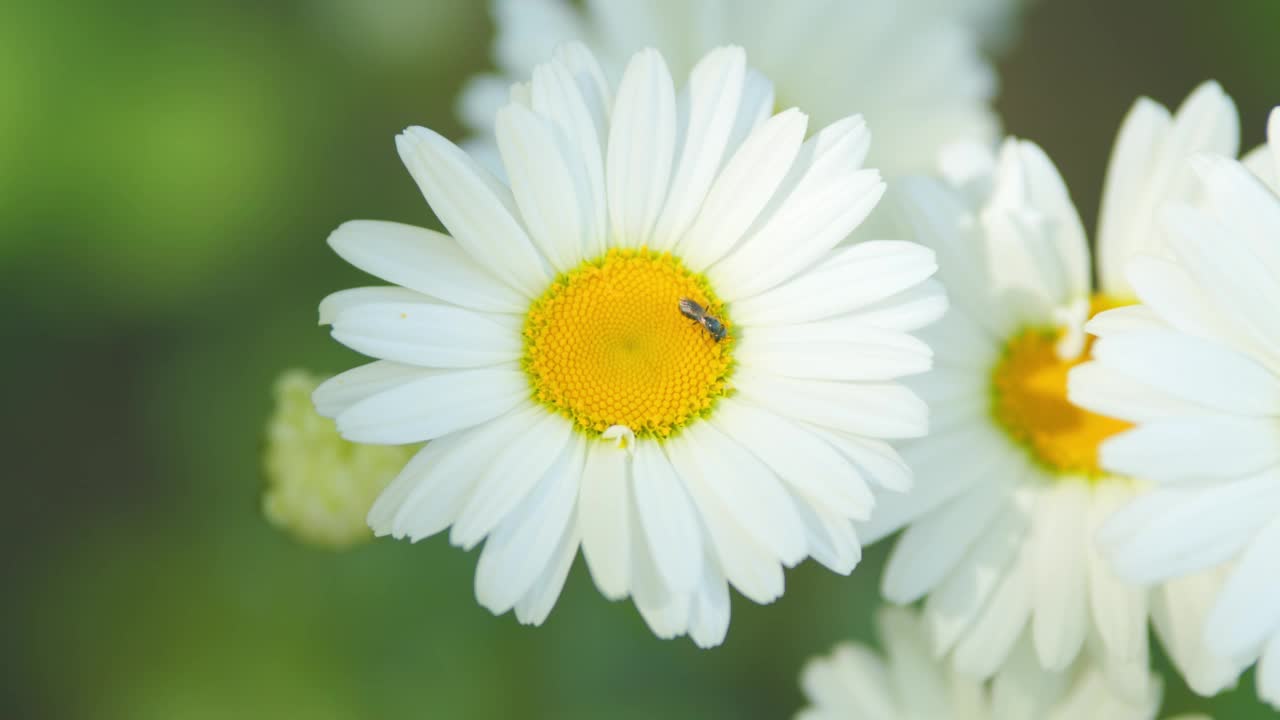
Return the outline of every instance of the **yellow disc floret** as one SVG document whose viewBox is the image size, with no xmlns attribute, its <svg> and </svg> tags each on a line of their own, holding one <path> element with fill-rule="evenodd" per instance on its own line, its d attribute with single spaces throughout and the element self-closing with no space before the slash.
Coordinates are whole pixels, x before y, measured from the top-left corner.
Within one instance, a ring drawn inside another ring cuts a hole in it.
<svg viewBox="0 0 1280 720">
<path fill-rule="evenodd" d="M 1061 358 L 1056 349 L 1062 330 L 1033 328 L 1018 333 L 1007 343 L 1003 356 L 994 368 L 992 379 L 992 411 L 998 423 L 1014 441 L 1026 447 L 1035 461 L 1056 474 L 1084 475 L 1093 479 L 1102 475 L 1098 462 L 1098 447 L 1106 438 L 1132 427 L 1126 422 L 1087 411 L 1072 404 L 1067 397 L 1067 375 L 1072 367 L 1088 359 L 1093 339 L 1089 337 L 1084 352 L 1074 358 Z M 1093 299 L 1091 314 L 1123 304 L 1099 295 Z"/>
<path fill-rule="evenodd" d="M 707 414 L 727 391 L 732 362 L 733 334 L 725 309 L 701 276 L 688 270 L 672 255 L 642 250 L 611 250 L 602 258 L 590 261 L 557 279 L 529 309 L 524 326 L 525 352 L 523 362 L 537 400 L 574 421 L 579 428 L 594 435 L 614 426 L 625 426 L 638 436 L 667 437 L 696 418 Z M 680 313 L 679 300 L 692 299 L 729 329 L 729 335 L 718 342 L 706 328 Z"/>
</svg>

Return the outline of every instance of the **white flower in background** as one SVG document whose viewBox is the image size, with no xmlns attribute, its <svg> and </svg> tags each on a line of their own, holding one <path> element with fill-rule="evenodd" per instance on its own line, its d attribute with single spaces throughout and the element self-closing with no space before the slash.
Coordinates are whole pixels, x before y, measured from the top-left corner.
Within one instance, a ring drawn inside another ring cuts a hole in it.
<svg viewBox="0 0 1280 720">
<path fill-rule="evenodd" d="M 1072 397 L 1084 405 L 1132 422 L 1137 427 L 1107 440 L 1100 452 L 1104 468 L 1145 478 L 1156 487 L 1117 513 L 1100 534 L 1122 576 L 1137 582 L 1159 582 L 1212 568 L 1228 577 L 1205 625 L 1186 629 L 1187 634 L 1200 635 L 1210 651 L 1243 667 L 1258 661 L 1257 684 L 1261 697 L 1280 708 L 1280 313 L 1280 107 L 1270 114 L 1269 143 L 1239 163 L 1221 156 L 1198 156 L 1191 163 L 1205 191 L 1197 205 L 1173 204 L 1162 217 L 1170 235 L 1165 256 L 1147 256 L 1129 262 L 1127 275 L 1142 304 L 1102 314 L 1087 327 L 1097 336 L 1094 361 L 1072 372 Z"/>
<path fill-rule="evenodd" d="M 931 250 L 888 240 L 836 247 L 867 215 L 884 191 L 878 171 L 863 168 L 871 139 L 860 117 L 841 119 L 805 140 L 808 118 L 795 109 L 772 115 L 771 89 L 749 73 L 741 47 L 717 49 L 697 64 L 681 97 L 656 50 L 636 54 L 615 93 L 584 46 L 563 46 L 496 116 L 497 135 L 509 187 L 436 132 L 413 127 L 396 139 L 403 161 L 451 236 L 392 223 L 352 221 L 329 239 L 343 259 L 398 286 L 336 292 L 321 304 L 321 317 L 339 341 L 379 360 L 341 375 L 316 390 L 316 404 L 351 441 L 386 443 L 430 441 L 377 501 L 368 518 L 376 533 L 418 540 L 451 528 L 450 541 L 468 550 L 485 541 L 475 577 L 478 602 L 498 614 L 513 608 L 520 622 L 540 624 L 556 600 L 580 543 L 596 586 L 609 598 L 631 597 L 656 635 L 689 634 L 702 647 L 721 643 L 729 622 L 728 582 L 753 601 L 767 604 L 783 593 L 783 569 L 811 556 L 839 573 L 850 573 L 861 555 L 851 520 L 869 518 L 873 485 L 904 490 L 910 473 L 885 440 L 924 435 L 927 407 L 894 379 L 930 368 L 931 350 L 908 333 L 939 317 L 945 308 Z"/>
<path fill-rule="evenodd" d="M 1194 189 L 1179 173 L 1186 157 L 1203 150 L 1234 152 L 1238 133 L 1234 105 L 1214 83 L 1196 90 L 1173 117 L 1155 102 L 1140 99 L 1121 128 L 1106 182 L 1099 242 L 1101 287 L 1092 288 L 1090 254 L 1082 224 L 1055 167 L 1040 148 L 1026 141 L 1006 140 L 996 159 L 979 147 L 949 152 L 943 163 L 954 187 L 923 178 L 902 181 L 904 213 L 921 240 L 936 250 L 953 309 L 923 336 L 937 352 L 937 370 L 912 382 L 933 409 L 930 438 L 901 446 L 918 480 L 912 493 L 885 497 L 862 535 L 867 542 L 907 525 L 889 559 L 882 585 L 885 596 L 898 604 L 926 598 L 924 609 L 939 655 L 950 653 L 958 670 L 984 677 L 995 674 L 1022 638 L 1028 635 L 1043 668 L 1063 671 L 1086 649 L 1128 697 L 1143 697 L 1147 678 L 1149 616 L 1173 659 L 1198 691 L 1211 694 L 1234 680 L 1236 672 L 1208 656 L 1194 632 L 1218 584 L 1214 576 L 1190 577 L 1149 590 L 1119 581 L 1092 541 L 1095 530 L 1114 509 L 1141 492 L 1140 482 L 1104 473 L 1097 464 L 1098 443 L 1129 425 L 1079 408 L 1067 399 L 1067 371 L 1090 355 L 1083 324 L 1094 312 L 1129 302 L 1131 290 L 1113 271 L 1125 254 L 1155 245 L 1151 218 L 1161 198 L 1181 197 Z"/>
<path fill-rule="evenodd" d="M 1016 38 L 1022 16 L 1036 0 L 900 0 L 901 4 L 916 15 L 927 17 L 942 14 L 974 30 L 988 49 L 999 51 L 1007 50 Z"/>
<path fill-rule="evenodd" d="M 946 3 L 948 11 L 938 12 L 939 0 L 860 0 L 856 2 L 777 0 L 589 0 L 580 8 L 569 0 L 494 0 L 493 9 L 497 33 L 493 47 L 498 73 L 473 78 L 460 97 L 460 117 L 478 135 L 470 146 L 477 154 L 497 158 L 493 137 L 495 110 L 508 101 L 508 87 L 529 77 L 530 70 L 563 41 L 585 42 L 600 60 L 607 77 L 617 77 L 632 53 L 648 46 L 658 49 L 680 76 L 710 48 L 731 42 L 746 48 L 754 68 L 774 83 L 777 99 L 761 75 L 748 73 L 747 91 L 769 105 L 801 107 L 821 126 L 858 111 L 877 135 L 867 163 L 889 176 L 934 170 L 938 148 L 955 141 L 994 142 L 999 123 L 989 104 L 996 88 L 994 72 L 979 51 L 977 33 L 956 17 L 993 18 L 992 4 L 1015 6 L 1014 0 L 970 0 Z"/>
<path fill-rule="evenodd" d="M 1147 720 L 1155 717 L 1160 701 L 1160 680 L 1149 675 L 1145 695 L 1132 700 L 1116 693 L 1104 679 L 1102 669 L 1081 659 L 1063 672 L 1043 671 L 1026 637 L 1018 642 L 1003 669 L 989 682 L 959 673 L 954 667 L 938 662 L 933 653 L 927 625 L 916 612 L 896 608 L 882 610 L 876 618 L 884 656 L 865 646 L 851 643 L 838 646 L 829 656 L 812 659 L 803 670 L 800 683 L 810 706 L 798 713 L 797 720 L 844 720 L 867 718 L 891 720 Z"/>
<path fill-rule="evenodd" d="M 265 459 L 266 488 L 262 500 L 264 513 L 271 522 L 306 543 L 335 549 L 348 547 L 373 539 L 364 517 L 376 498 L 405 465 L 415 448 L 408 446 L 363 445 L 347 441 L 340 436 L 333 420 L 320 416 L 311 402 L 311 395 L 323 379 L 304 371 L 292 370 L 281 375 L 274 386 L 275 409 L 267 428 Z"/>
</svg>

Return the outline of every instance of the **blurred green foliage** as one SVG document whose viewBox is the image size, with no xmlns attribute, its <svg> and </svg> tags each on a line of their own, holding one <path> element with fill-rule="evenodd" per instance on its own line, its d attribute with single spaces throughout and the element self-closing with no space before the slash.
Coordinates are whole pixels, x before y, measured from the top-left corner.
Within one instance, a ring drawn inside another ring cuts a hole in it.
<svg viewBox="0 0 1280 720">
<path fill-rule="evenodd" d="M 323 238 L 344 219 L 367 217 L 435 225 L 396 157 L 391 137 L 407 124 L 422 124 L 456 135 L 452 101 L 465 77 L 486 65 L 490 28 L 482 3 L 469 0 L 317 0 L 94 3 L 83 1 L 6 6 L 0 28 L 0 301 L 8 311 L 0 363 L 9 392 L 0 414 L 11 461 L 5 475 L 3 598 L 6 622 L 0 717 L 122 720 L 242 718 L 767 718 L 788 717 L 801 703 L 796 677 L 803 660 L 845 638 L 868 638 L 884 546 L 873 548 L 851 580 L 806 564 L 788 575 L 789 592 L 771 608 L 736 600 L 727 644 L 711 652 L 653 638 L 632 608 L 601 599 L 579 564 L 547 626 L 536 630 L 490 615 L 472 601 L 474 559 L 436 538 L 417 545 L 383 541 L 341 555 L 300 547 L 268 526 L 259 513 L 261 445 L 273 377 L 287 365 L 334 372 L 359 362 L 315 325 L 315 303 L 330 290 L 370 282 L 329 253 Z M 1118 121 L 1139 92 L 1175 104 L 1199 81 L 1214 76 L 1240 101 L 1247 147 L 1260 142 L 1263 112 L 1279 101 L 1280 3 L 1268 0 L 1218 4 L 1041 0 L 1001 68 L 1008 130 L 1041 142 L 1062 167 L 1089 223 L 1095 212 L 1104 165 Z M 1248 687 L 1206 702 L 1172 679 L 1167 694 L 1169 711 L 1207 710 L 1222 718 L 1264 717 Z"/>
</svg>

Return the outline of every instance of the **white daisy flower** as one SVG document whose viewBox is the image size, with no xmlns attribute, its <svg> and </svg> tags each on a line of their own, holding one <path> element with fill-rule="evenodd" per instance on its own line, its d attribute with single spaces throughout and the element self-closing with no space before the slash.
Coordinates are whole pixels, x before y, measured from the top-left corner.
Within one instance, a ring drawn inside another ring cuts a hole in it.
<svg viewBox="0 0 1280 720">
<path fill-rule="evenodd" d="M 1145 477 L 1157 487 L 1125 507 L 1103 528 L 1102 541 L 1112 550 L 1119 574 L 1136 582 L 1158 582 L 1207 569 L 1228 576 L 1205 625 L 1188 628 L 1188 634 L 1200 635 L 1210 651 L 1242 668 L 1258 660 L 1257 687 L 1263 699 L 1280 708 L 1280 472 L 1280 323 L 1275 312 L 1280 296 L 1280 107 L 1270 113 L 1269 142 L 1240 163 L 1221 156 L 1201 155 L 1191 163 L 1204 191 L 1201 203 L 1170 205 L 1162 218 L 1170 234 L 1166 253 L 1130 261 L 1126 273 L 1142 305 L 1104 313 L 1087 327 L 1098 336 L 1093 363 L 1079 367 L 1072 376 L 1072 397 L 1082 404 L 1136 424 L 1135 428 L 1109 439 L 1101 448 L 1101 464 L 1110 470 Z"/>
<path fill-rule="evenodd" d="M 1098 443 L 1129 425 L 1082 409 L 1067 400 L 1067 371 L 1090 355 L 1084 324 L 1097 311 L 1129 302 L 1131 288 L 1112 271 L 1125 254 L 1156 244 L 1150 220 L 1161 198 L 1180 197 L 1192 189 L 1177 172 L 1186 156 L 1208 149 L 1234 153 L 1237 129 L 1234 106 L 1215 84 L 1205 84 L 1173 116 L 1151 100 L 1139 100 L 1122 127 L 1107 177 L 1099 240 L 1101 287 L 1092 286 L 1090 254 L 1082 224 L 1056 168 L 1040 148 L 1026 141 L 1007 140 L 995 158 L 972 146 L 947 153 L 943 163 L 953 186 L 922 179 L 902 181 L 905 215 L 920 239 L 939 253 L 940 275 L 952 301 L 952 312 L 923 335 L 937 352 L 938 369 L 914 383 L 934 410 L 929 439 L 902 445 L 918 485 L 909 495 L 884 497 L 863 535 L 869 541 L 907 525 L 888 560 L 882 591 L 892 602 L 909 603 L 923 598 L 937 653 L 949 653 L 959 670 L 986 678 L 996 672 L 1024 636 L 1029 636 L 1041 665 L 1052 672 L 1068 668 L 1086 648 L 1130 697 L 1143 697 L 1147 677 L 1149 616 L 1173 658 L 1199 691 L 1212 692 L 1235 680 L 1233 671 L 1208 659 L 1196 636 L 1184 632 L 1202 616 L 1216 586 L 1211 577 L 1189 578 L 1148 590 L 1118 580 L 1090 539 L 1105 516 L 1141 491 L 1136 481 L 1103 473 L 1097 462 Z"/>
<path fill-rule="evenodd" d="M 268 520 L 304 543 L 335 549 L 347 548 L 373 539 L 364 517 L 376 498 L 405 465 L 415 449 L 410 446 L 365 445 L 349 442 L 340 436 L 333 420 L 320 416 L 311 402 L 311 395 L 322 381 L 321 377 L 299 370 L 290 370 L 281 375 L 275 385 L 275 408 L 267 427 L 264 463 L 266 486 L 262 500 L 262 509 Z"/>
<path fill-rule="evenodd" d="M 345 260 L 400 287 L 352 289 L 326 298 L 320 313 L 338 341 L 379 360 L 339 376 L 316 391 L 316 404 L 350 440 L 382 443 L 431 441 L 376 502 L 368 518 L 376 533 L 418 540 L 451 528 L 450 541 L 468 550 L 485 541 L 476 576 L 476 597 L 485 608 L 537 625 L 548 617 L 580 543 L 596 586 L 610 599 L 631 597 L 655 633 L 664 638 L 687 633 L 702 647 L 721 643 L 730 620 L 726 580 L 754 602 L 768 603 L 783 593 L 783 570 L 808 556 L 847 574 L 861 557 L 851 520 L 870 516 L 872 484 L 901 490 L 911 482 L 905 466 L 885 440 L 923 435 L 927 407 L 894 379 L 930 368 L 931 349 L 908 333 L 940 316 L 944 307 L 932 251 L 908 242 L 881 241 L 836 247 L 870 211 L 884 191 L 878 171 L 863 168 L 871 137 L 860 117 L 845 118 L 805 139 L 808 119 L 795 109 L 772 115 L 772 92 L 750 77 L 741 47 L 718 48 L 696 65 L 681 96 L 657 51 L 641 51 L 630 62 L 615 93 L 585 46 L 561 48 L 496 116 L 497 137 L 510 186 L 492 177 L 472 158 L 433 131 L 413 127 L 396 139 L 402 158 L 450 236 L 392 223 L 354 222 L 338 228 L 329 242 Z"/>
<path fill-rule="evenodd" d="M 802 671 L 801 686 L 810 705 L 797 715 L 797 720 L 848 720 L 852 718 L 876 718 L 886 720 L 1054 720 L 1151 720 L 1158 711 L 1161 696 L 1159 679 L 1150 675 L 1145 695 L 1132 700 L 1116 693 L 1106 681 L 1102 669 L 1081 659 L 1065 671 L 1056 673 L 1042 669 L 1027 638 L 1018 641 L 1003 669 L 989 682 L 962 674 L 948 664 L 938 662 L 933 653 L 926 621 L 913 611 L 898 608 L 882 610 L 876 618 L 884 656 L 863 645 L 850 643 L 838 645 L 830 655 L 811 660 Z"/>
<path fill-rule="evenodd" d="M 767 105 L 776 103 L 773 91 L 765 76 L 776 86 L 778 107 L 801 106 L 819 126 L 829 124 L 857 110 L 877 133 L 867 164 L 890 176 L 933 170 L 938 148 L 947 143 L 961 141 L 994 142 L 999 123 L 989 104 L 996 90 L 995 74 L 979 50 L 980 37 L 962 18 L 984 26 L 997 24 L 993 4 L 1011 9 L 1019 0 L 860 0 L 856 2 L 820 2 L 788 0 L 589 0 L 581 7 L 569 0 L 493 0 L 496 31 L 493 53 L 498 72 L 473 78 L 459 98 L 459 115 L 477 136 L 469 149 L 495 159 L 494 111 L 507 101 L 509 85 L 520 81 L 562 41 L 582 41 L 594 51 L 608 77 L 615 78 L 633 53 L 648 46 L 660 50 L 679 77 L 711 47 L 734 42 L 746 48 L 758 73 L 749 71 L 746 90 Z"/>
</svg>

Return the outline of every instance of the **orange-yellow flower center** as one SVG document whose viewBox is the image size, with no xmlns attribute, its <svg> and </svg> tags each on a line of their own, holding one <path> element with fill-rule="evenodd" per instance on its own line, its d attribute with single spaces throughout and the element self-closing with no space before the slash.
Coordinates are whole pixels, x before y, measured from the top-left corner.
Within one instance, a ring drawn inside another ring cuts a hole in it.
<svg viewBox="0 0 1280 720">
<path fill-rule="evenodd" d="M 525 353 L 523 363 L 537 400 L 573 420 L 580 429 L 595 435 L 615 425 L 625 426 L 638 436 L 666 437 L 712 409 L 717 399 L 725 395 L 732 364 L 733 330 L 723 306 L 701 276 L 690 271 L 671 255 L 642 250 L 614 250 L 560 277 L 530 308 L 524 324 Z M 731 332 L 718 342 L 705 327 L 682 314 L 678 303 L 683 297 L 695 301 Z"/>
<path fill-rule="evenodd" d="M 1032 328 L 1018 333 L 1009 342 L 1002 357 L 995 366 L 992 378 L 992 411 L 996 420 L 1014 441 L 1026 447 L 1036 462 L 1057 474 L 1083 475 L 1095 479 L 1103 474 L 1098 463 L 1098 447 L 1103 440 L 1130 427 L 1128 423 L 1079 408 L 1067 400 L 1067 377 L 1069 369 L 1089 358 L 1093 337 L 1088 338 L 1083 352 L 1078 357 L 1066 359 L 1060 358 L 1056 348 L 1063 330 Z M 1091 315 L 1126 303 L 1100 295 L 1093 298 Z"/>
</svg>

